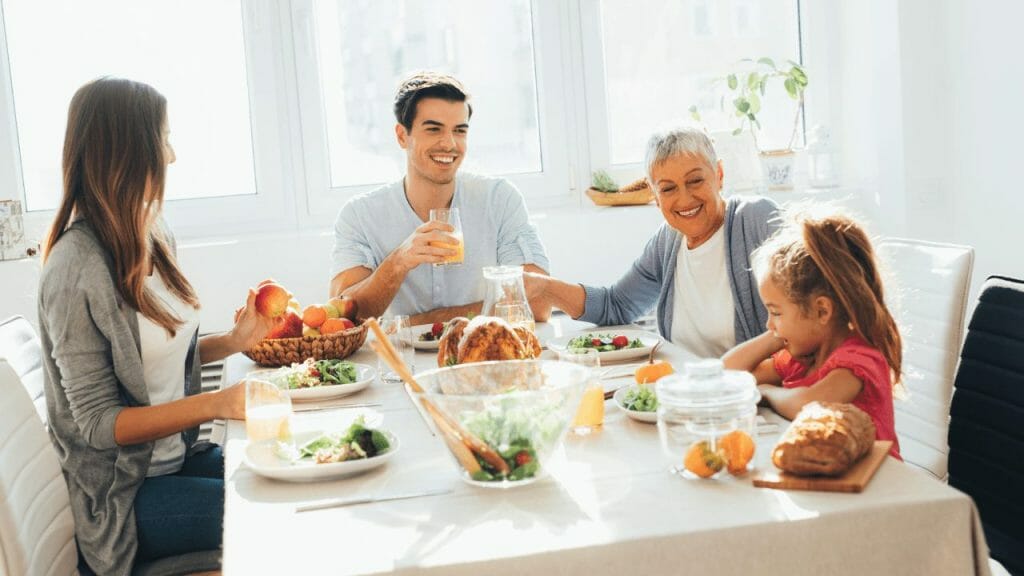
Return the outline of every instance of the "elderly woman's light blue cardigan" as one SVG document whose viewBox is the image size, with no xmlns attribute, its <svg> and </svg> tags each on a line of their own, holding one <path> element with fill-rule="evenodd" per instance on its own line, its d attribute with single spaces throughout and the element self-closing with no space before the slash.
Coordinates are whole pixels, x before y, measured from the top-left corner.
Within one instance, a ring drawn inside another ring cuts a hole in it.
<svg viewBox="0 0 1024 576">
<path fill-rule="evenodd" d="M 677 259 L 683 235 L 665 222 L 648 242 L 643 253 L 617 282 L 609 287 L 583 286 L 586 292 L 585 311 L 578 319 L 604 326 L 626 324 L 634 321 L 656 305 L 656 315 L 660 334 L 667 339 L 671 339 L 674 302 L 674 284 Z M 726 203 L 725 231 L 727 269 L 735 307 L 734 320 L 736 343 L 743 342 L 763 332 L 767 321 L 767 312 L 759 296 L 756 282 L 751 271 L 750 256 L 779 226 L 777 205 L 770 199 L 759 197 L 730 197 Z"/>
</svg>

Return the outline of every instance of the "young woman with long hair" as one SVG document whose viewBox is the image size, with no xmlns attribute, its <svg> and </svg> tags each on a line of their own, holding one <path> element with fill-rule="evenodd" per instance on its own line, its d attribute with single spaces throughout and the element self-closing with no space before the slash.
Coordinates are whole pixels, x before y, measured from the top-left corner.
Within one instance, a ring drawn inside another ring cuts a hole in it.
<svg viewBox="0 0 1024 576">
<path fill-rule="evenodd" d="M 244 385 L 237 384 L 216 392 L 200 393 L 200 365 L 251 347 L 273 324 L 255 312 L 253 290 L 231 332 L 198 338 L 198 297 L 176 262 L 174 240 L 161 221 L 166 166 L 176 158 L 169 144 L 165 98 L 148 85 L 123 79 L 100 78 L 78 89 L 70 105 L 63 154 L 63 196 L 44 248 L 39 309 L 49 427 L 68 485 L 83 570 L 104 574 L 129 574 L 136 562 L 220 547 L 223 515 L 223 458 L 218 446 L 195 442 L 199 424 L 217 418 L 244 419 Z"/>
</svg>

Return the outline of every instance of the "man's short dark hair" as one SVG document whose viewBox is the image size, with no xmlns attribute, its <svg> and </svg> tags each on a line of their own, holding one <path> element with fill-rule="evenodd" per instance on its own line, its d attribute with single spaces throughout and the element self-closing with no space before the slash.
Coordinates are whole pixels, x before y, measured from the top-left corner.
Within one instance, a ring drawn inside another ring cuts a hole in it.
<svg viewBox="0 0 1024 576">
<path fill-rule="evenodd" d="M 415 117 L 418 102 L 425 98 L 437 98 L 452 102 L 466 102 L 469 116 L 472 117 L 472 107 L 469 103 L 470 96 L 459 81 L 450 75 L 434 72 L 421 72 L 413 75 L 402 82 L 397 91 L 394 103 L 394 113 L 397 121 L 408 130 L 412 130 L 412 124 Z"/>
</svg>

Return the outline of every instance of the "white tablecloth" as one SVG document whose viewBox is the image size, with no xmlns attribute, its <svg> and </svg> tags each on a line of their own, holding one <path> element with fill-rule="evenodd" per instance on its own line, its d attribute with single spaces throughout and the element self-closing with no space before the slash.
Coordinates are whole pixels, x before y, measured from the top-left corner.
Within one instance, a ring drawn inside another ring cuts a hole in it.
<svg viewBox="0 0 1024 576">
<path fill-rule="evenodd" d="M 254 475 L 242 462 L 246 445 L 244 423 L 233 421 L 227 426 L 224 567 L 225 574 L 356 574 L 407 573 L 481 576 L 487 574 L 677 574 L 690 573 L 755 574 L 988 574 L 986 546 L 973 503 L 967 496 L 889 457 L 863 494 L 844 494 L 755 489 L 748 478 L 693 482 L 668 473 L 655 425 L 633 422 L 608 401 L 603 429 L 584 438 L 570 434 L 549 478 L 512 490 L 482 489 L 461 482 L 440 438 L 433 437 L 401 385 L 376 382 L 365 391 L 335 403 L 380 402 L 380 407 L 295 414 L 295 429 L 338 428 L 365 410 L 400 438 L 401 449 L 387 465 L 361 476 L 313 484 L 280 483 Z M 440 495 L 297 513 L 295 506 L 340 497 L 396 494 L 435 488 L 451 490 Z M 759 436 L 755 463 L 761 467 L 770 466 L 768 453 L 779 432 Z M 229 382 L 241 378 L 254 365 L 239 355 L 228 360 Z M 658 354 L 681 367 L 682 351 L 668 344 Z M 366 346 L 350 359 L 377 366 L 372 352 Z M 434 366 L 434 356 L 417 354 L 417 369 Z"/>
</svg>

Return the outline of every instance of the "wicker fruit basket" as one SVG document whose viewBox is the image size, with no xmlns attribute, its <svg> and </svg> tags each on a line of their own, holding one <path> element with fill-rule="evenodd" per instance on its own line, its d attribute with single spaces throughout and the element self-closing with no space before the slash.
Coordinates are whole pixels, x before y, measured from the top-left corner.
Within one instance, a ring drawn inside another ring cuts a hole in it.
<svg viewBox="0 0 1024 576">
<path fill-rule="evenodd" d="M 367 336 L 367 328 L 365 324 L 341 332 L 313 337 L 305 337 L 270 339 L 263 340 L 250 350 L 246 351 L 245 355 L 262 366 L 281 366 L 304 361 L 309 358 L 320 359 L 340 359 L 348 357 L 362 346 Z"/>
<path fill-rule="evenodd" d="M 644 205 L 654 200 L 654 193 L 648 185 L 645 179 L 640 179 L 614 192 L 605 192 L 589 187 L 586 193 L 596 205 L 603 206 L 638 205 Z"/>
</svg>

